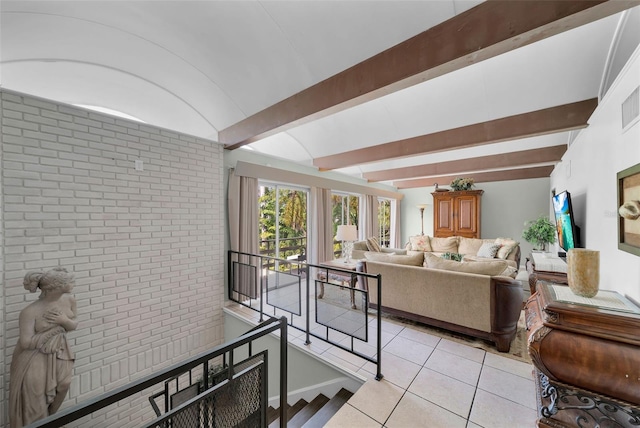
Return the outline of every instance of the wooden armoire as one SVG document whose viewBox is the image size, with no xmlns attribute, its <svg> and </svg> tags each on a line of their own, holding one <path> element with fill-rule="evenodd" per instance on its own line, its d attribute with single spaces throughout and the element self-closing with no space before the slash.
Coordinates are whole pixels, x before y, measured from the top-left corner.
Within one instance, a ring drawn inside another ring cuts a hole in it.
<svg viewBox="0 0 640 428">
<path fill-rule="evenodd" d="M 472 238 L 480 238 L 480 219 L 481 197 L 484 192 L 483 190 L 470 190 L 464 191 L 433 192 L 434 210 L 433 214 L 434 224 L 434 236 L 439 237 L 460 236 Z"/>
</svg>

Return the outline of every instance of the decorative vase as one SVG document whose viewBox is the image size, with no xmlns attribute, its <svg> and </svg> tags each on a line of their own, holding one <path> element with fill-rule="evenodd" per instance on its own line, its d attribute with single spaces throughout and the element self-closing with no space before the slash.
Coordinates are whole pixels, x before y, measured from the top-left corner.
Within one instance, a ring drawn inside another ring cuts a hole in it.
<svg viewBox="0 0 640 428">
<path fill-rule="evenodd" d="M 572 248 L 567 253 L 567 274 L 569 286 L 572 292 L 577 295 L 590 298 L 595 296 L 598 292 L 599 288 L 599 251 L 579 248 Z"/>
<path fill-rule="evenodd" d="M 537 252 L 538 251 L 544 252 L 546 247 L 546 243 L 542 241 L 538 241 L 534 246 L 534 248 Z"/>
</svg>

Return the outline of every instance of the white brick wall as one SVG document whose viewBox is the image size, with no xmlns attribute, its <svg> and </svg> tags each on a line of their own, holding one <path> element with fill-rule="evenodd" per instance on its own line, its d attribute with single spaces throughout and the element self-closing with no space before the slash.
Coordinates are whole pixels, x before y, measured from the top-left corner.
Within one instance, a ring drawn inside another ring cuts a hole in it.
<svg viewBox="0 0 640 428">
<path fill-rule="evenodd" d="M 1 222 L 3 288 L 0 292 L 0 315 L 4 321 L 0 334 L 3 348 L 0 358 L 1 416 L 7 424 L 8 375 L 12 352 L 17 341 L 19 312 L 38 296 L 23 289 L 22 280 L 27 270 L 64 266 L 75 274 L 79 319 L 78 330 L 69 335 L 76 358 L 73 381 L 65 407 L 109 390 L 220 343 L 223 337 L 222 307 L 224 298 L 223 209 L 223 147 L 217 143 L 20 94 L 2 91 L 2 141 L 0 155 L 2 165 Z M 93 426 L 138 426 L 151 411 L 146 395 L 117 409 L 109 409 L 85 424 Z M 144 171 L 135 171 L 133 162 L 138 159 L 144 161 Z"/>
<path fill-rule="evenodd" d="M 5 346 L 5 332 L 6 328 L 5 309 L 4 286 L 0 286 L 0 318 L 1 322 L 0 333 L 0 358 L 0 425 L 4 426 L 7 418 L 7 405 L 8 395 L 5 386 L 8 381 L 5 372 L 9 368 L 6 368 L 5 355 L 6 351 Z M 0 191 L 0 280 L 4 285 L 4 238 L 3 215 L 3 202 L 4 196 L 2 191 Z M 4 112 L 0 99 L 0 118 L 4 118 Z M 0 145 L 0 166 L 2 165 L 3 159 L 3 152 Z M 0 173 L 0 190 L 3 188 L 3 174 Z M 4 128 L 0 128 L 2 131 L 1 135 L 5 134 Z M 13 116 L 17 115 L 14 111 Z"/>
</svg>

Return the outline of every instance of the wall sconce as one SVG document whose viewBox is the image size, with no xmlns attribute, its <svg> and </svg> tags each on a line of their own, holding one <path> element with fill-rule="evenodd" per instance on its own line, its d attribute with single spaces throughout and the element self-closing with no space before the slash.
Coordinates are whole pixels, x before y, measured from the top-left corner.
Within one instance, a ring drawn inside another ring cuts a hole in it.
<svg viewBox="0 0 640 428">
<path fill-rule="evenodd" d="M 424 221 L 423 223 L 424 212 L 425 208 L 429 205 L 425 204 L 420 204 L 416 206 L 418 207 L 420 211 L 421 223 L 421 235 L 424 235 Z"/>
<path fill-rule="evenodd" d="M 345 263 L 349 263 L 351 259 L 351 256 L 353 248 L 353 242 L 358 239 L 357 234 L 357 227 L 354 225 L 340 225 L 337 227 L 336 240 L 343 242 L 343 255 Z"/>
</svg>

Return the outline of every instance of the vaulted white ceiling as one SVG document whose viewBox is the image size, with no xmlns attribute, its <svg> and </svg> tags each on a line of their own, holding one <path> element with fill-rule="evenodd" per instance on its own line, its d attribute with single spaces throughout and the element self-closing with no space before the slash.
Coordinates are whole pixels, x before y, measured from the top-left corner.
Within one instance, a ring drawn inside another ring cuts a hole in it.
<svg viewBox="0 0 640 428">
<path fill-rule="evenodd" d="M 1 1 L 0 84 L 5 88 L 73 104 L 101 106 L 125 113 L 151 124 L 218 141 L 219 132 L 297 93 L 476 6 L 481 1 L 249 1 Z M 409 87 L 327 115 L 260 140 L 249 145 L 255 151 L 310 165 L 314 159 L 598 97 L 611 48 L 623 11 Z M 347 166 L 337 170 L 357 177 L 368 172 L 567 144 L 569 131 L 447 151 Z"/>
</svg>

